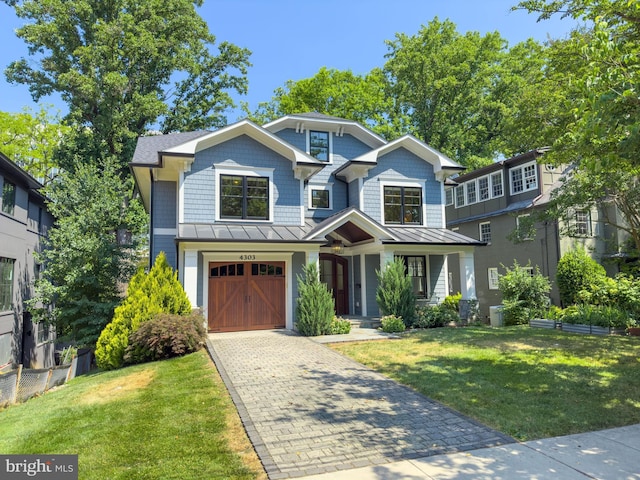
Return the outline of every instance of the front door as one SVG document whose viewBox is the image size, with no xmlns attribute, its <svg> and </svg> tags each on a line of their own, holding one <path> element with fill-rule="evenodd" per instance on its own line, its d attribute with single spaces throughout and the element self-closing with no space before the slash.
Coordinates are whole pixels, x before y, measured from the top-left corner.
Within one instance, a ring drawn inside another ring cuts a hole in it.
<svg viewBox="0 0 640 480">
<path fill-rule="evenodd" d="M 336 315 L 345 315 L 349 313 L 348 290 L 348 264 L 347 259 L 339 256 L 328 254 L 320 254 L 320 278 L 322 282 L 326 284 L 333 294 Z"/>
<path fill-rule="evenodd" d="M 247 330 L 285 328 L 285 287 L 284 262 L 209 262 L 209 271 L 208 330 L 217 332 Z"/>
</svg>

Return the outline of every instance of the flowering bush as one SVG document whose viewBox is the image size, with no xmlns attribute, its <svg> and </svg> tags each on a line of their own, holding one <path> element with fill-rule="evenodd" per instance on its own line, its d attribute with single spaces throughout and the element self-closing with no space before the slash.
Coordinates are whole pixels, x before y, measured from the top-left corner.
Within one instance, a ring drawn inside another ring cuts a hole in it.
<svg viewBox="0 0 640 480">
<path fill-rule="evenodd" d="M 392 333 L 403 332 L 406 328 L 404 322 L 402 318 L 395 315 L 386 315 L 381 318 L 381 327 L 384 332 L 388 333 Z"/>
</svg>

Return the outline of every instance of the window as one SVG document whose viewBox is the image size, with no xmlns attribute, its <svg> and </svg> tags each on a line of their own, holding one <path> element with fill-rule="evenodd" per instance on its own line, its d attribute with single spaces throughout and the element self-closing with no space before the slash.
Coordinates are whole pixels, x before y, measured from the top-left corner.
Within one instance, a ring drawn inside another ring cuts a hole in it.
<svg viewBox="0 0 640 480">
<path fill-rule="evenodd" d="M 522 193 L 528 191 L 533 190 L 537 188 L 537 171 L 535 163 L 531 163 L 518 167 L 512 168 L 510 172 L 511 176 L 511 190 L 512 194 Z"/>
<path fill-rule="evenodd" d="M 50 325 L 43 322 L 41 322 L 37 324 L 37 344 L 41 344 L 46 342 L 49 340 L 51 328 Z"/>
<path fill-rule="evenodd" d="M 424 256 L 403 256 L 402 258 L 405 264 L 407 275 L 411 280 L 414 294 L 419 298 L 427 298 L 426 261 Z"/>
<path fill-rule="evenodd" d="M 0 311 L 7 311 L 12 309 L 13 300 L 14 268 L 14 264 L 15 260 L 7 258 L 0 257 Z"/>
<path fill-rule="evenodd" d="M 2 197 L 2 212 L 14 216 L 16 189 L 15 184 L 10 182 L 5 179 L 3 186 Z"/>
<path fill-rule="evenodd" d="M 525 214 L 516 217 L 516 228 L 518 240 L 523 241 L 528 241 L 533 240 L 536 234 L 535 225 L 531 220 L 530 214 Z"/>
<path fill-rule="evenodd" d="M 448 206 L 453 205 L 454 201 L 454 197 L 453 194 L 454 192 L 452 188 L 449 188 L 445 190 L 445 205 Z"/>
<path fill-rule="evenodd" d="M 498 268 L 496 267 L 491 267 L 489 268 L 488 269 L 488 288 L 491 290 L 498 290 L 499 288 L 499 284 L 498 280 L 499 280 Z"/>
<path fill-rule="evenodd" d="M 479 226 L 480 237 L 480 241 L 488 243 L 488 244 L 491 243 L 491 227 L 490 222 L 486 222 L 484 223 L 480 223 Z"/>
<path fill-rule="evenodd" d="M 455 187 L 455 199 L 456 207 L 461 207 L 465 205 L 465 196 L 464 185 L 460 185 Z"/>
<path fill-rule="evenodd" d="M 490 197 L 489 184 L 489 177 L 482 177 L 478 179 L 479 200 L 481 201 L 488 200 Z"/>
<path fill-rule="evenodd" d="M 422 196 L 420 187 L 384 186 L 384 219 L 386 224 L 405 224 L 418 225 L 422 224 Z"/>
<path fill-rule="evenodd" d="M 310 185 L 309 191 L 310 197 L 309 204 L 309 208 L 314 209 L 328 209 L 332 208 L 331 201 L 331 190 L 330 186 L 315 186 L 311 187 Z"/>
<path fill-rule="evenodd" d="M 476 203 L 476 185 L 475 181 L 474 181 L 466 183 L 467 200 L 467 204 L 471 204 Z"/>
<path fill-rule="evenodd" d="M 503 189 L 502 172 L 498 172 L 491 175 L 492 195 L 493 198 L 503 196 Z"/>
<path fill-rule="evenodd" d="M 231 219 L 269 220 L 269 178 L 265 177 L 259 177 L 235 175 L 220 175 L 220 218 Z"/>
<path fill-rule="evenodd" d="M 587 210 L 577 210 L 574 215 L 574 224 L 572 229 L 572 233 L 576 236 L 591 236 L 591 227 L 590 212 Z"/>
<path fill-rule="evenodd" d="M 309 154 L 319 160 L 329 162 L 329 132 L 311 131 L 309 133 Z"/>
</svg>

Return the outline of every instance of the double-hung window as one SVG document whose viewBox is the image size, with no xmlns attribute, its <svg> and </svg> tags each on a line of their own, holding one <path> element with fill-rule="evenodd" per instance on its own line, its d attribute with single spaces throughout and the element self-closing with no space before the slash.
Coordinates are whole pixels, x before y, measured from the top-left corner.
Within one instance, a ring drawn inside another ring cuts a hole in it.
<svg viewBox="0 0 640 480">
<path fill-rule="evenodd" d="M 457 207 L 461 207 L 465 205 L 465 189 L 464 184 L 455 187 L 455 206 Z"/>
<path fill-rule="evenodd" d="M 466 183 L 467 203 L 467 204 L 471 204 L 476 203 L 477 199 L 476 191 L 477 192 L 476 186 L 476 182 L 475 181 L 471 181 Z"/>
<path fill-rule="evenodd" d="M 517 167 L 515 167 L 510 170 L 511 186 L 511 190 L 512 194 L 517 194 L 536 189 L 538 185 L 536 164 L 534 162 Z"/>
<path fill-rule="evenodd" d="M 574 216 L 574 224 L 572 229 L 572 233 L 576 236 L 591 236 L 591 225 L 590 212 L 587 210 L 576 210 Z"/>
<path fill-rule="evenodd" d="M 485 176 L 478 179 L 479 200 L 482 201 L 488 200 L 490 198 L 489 183 L 489 177 Z"/>
<path fill-rule="evenodd" d="M 269 177 L 220 174 L 220 219 L 269 220 Z"/>
<path fill-rule="evenodd" d="M 5 179 L 3 184 L 2 195 L 2 212 L 13 216 L 14 214 L 16 194 L 16 185 L 10 182 Z"/>
<path fill-rule="evenodd" d="M 411 280 L 413 291 L 417 298 L 427 298 L 427 292 L 426 261 L 424 256 L 401 256 L 402 259 L 405 265 L 407 275 Z"/>
<path fill-rule="evenodd" d="M 0 257 L 0 311 L 7 311 L 12 309 L 13 299 L 14 275 L 14 267 L 15 259 Z"/>
<path fill-rule="evenodd" d="M 420 187 L 398 186 L 384 186 L 384 220 L 386 224 L 417 225 L 422 225 L 422 190 Z"/>
<path fill-rule="evenodd" d="M 329 132 L 315 131 L 309 131 L 309 154 L 317 159 L 321 161 L 328 162 L 329 160 L 330 143 L 329 136 Z"/>
<path fill-rule="evenodd" d="M 503 189 L 502 172 L 498 172 L 491 174 L 492 196 L 492 198 L 501 197 L 504 193 Z"/>
<path fill-rule="evenodd" d="M 480 241 L 488 243 L 488 244 L 491 243 L 491 226 L 490 222 L 479 223 L 479 231 Z"/>
</svg>

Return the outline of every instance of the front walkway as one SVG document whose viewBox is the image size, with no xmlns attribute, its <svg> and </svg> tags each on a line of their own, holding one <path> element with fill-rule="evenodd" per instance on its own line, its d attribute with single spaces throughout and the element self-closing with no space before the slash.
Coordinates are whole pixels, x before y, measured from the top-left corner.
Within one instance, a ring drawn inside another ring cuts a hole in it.
<svg viewBox="0 0 640 480">
<path fill-rule="evenodd" d="M 237 407 L 248 434 L 270 479 L 290 478 L 389 463 L 398 460 L 419 458 L 444 453 L 465 451 L 514 442 L 512 438 L 490 429 L 379 374 L 318 343 L 287 330 L 210 334 L 207 343 L 211 355 Z"/>
</svg>

